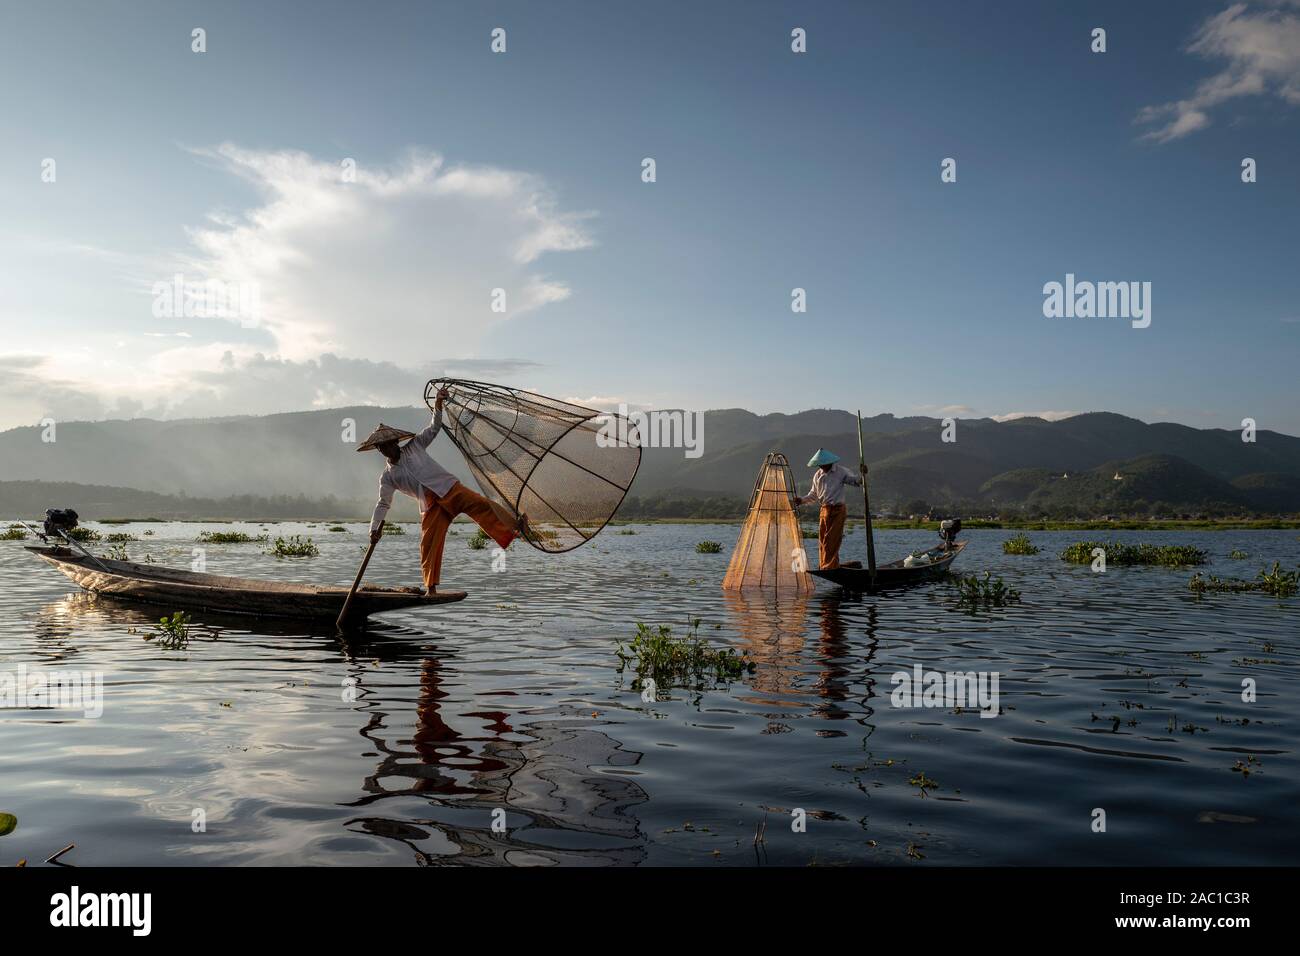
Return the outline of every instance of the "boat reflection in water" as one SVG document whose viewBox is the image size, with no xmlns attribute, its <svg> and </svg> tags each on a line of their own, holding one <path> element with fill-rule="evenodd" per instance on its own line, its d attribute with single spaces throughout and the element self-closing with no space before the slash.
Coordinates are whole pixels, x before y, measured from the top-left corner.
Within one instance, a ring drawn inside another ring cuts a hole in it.
<svg viewBox="0 0 1300 956">
<path fill-rule="evenodd" d="M 869 670 L 877 645 L 877 609 L 875 604 L 849 592 L 794 597 L 778 603 L 762 593 L 728 591 L 723 593 L 730 620 L 740 639 L 740 648 L 758 667 L 746 681 L 755 693 L 736 696 L 751 703 L 788 710 L 811 709 L 812 715 L 828 720 L 854 720 L 870 729 L 869 719 L 873 711 L 870 701 L 875 682 Z M 844 730 L 821 729 L 819 736 L 844 736 Z"/>
<path fill-rule="evenodd" d="M 190 651 L 205 641 L 220 641 L 226 655 L 237 654 L 239 641 L 267 647 L 266 636 L 284 642 L 281 660 L 302 660 L 305 637 L 314 653 L 331 648 L 322 661 L 344 664 L 356 694 L 353 705 L 369 755 L 380 757 L 374 771 L 363 779 L 358 797 L 334 805 L 358 810 L 360 814 L 340 821 L 347 830 L 404 843 L 421 865 L 634 865 L 645 859 L 647 842 L 635 810 L 649 799 L 633 778 L 642 754 L 627 750 L 595 726 L 600 721 L 584 712 L 518 719 L 507 710 L 482 708 L 483 696 L 456 667 L 454 651 L 429 645 L 429 633 L 373 621 L 365 632 L 344 637 L 317 623 L 193 612 Z M 79 657 L 76 635 L 111 629 L 134 641 L 153 634 L 159 615 L 156 609 L 82 591 L 43 606 L 35 615 L 34 628 L 40 643 L 49 647 L 47 663 L 67 663 Z M 329 755 L 355 763 L 356 747 L 341 740 L 331 745 L 342 751 Z M 512 697 L 513 691 L 497 691 L 494 698 Z M 274 738 L 274 724 L 261 727 Z"/>
</svg>

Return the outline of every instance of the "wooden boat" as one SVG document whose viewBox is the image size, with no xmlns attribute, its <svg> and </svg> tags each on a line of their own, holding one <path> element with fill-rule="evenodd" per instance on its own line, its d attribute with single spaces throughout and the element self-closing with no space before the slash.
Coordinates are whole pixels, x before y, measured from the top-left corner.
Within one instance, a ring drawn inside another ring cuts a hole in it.
<svg viewBox="0 0 1300 956">
<path fill-rule="evenodd" d="M 63 547 L 30 547 L 26 548 L 55 567 L 81 587 L 92 592 L 144 602 L 172 609 L 193 609 L 272 617 L 337 619 L 349 592 L 348 586 L 324 586 L 217 575 L 125 561 L 90 558 Z M 403 608 L 443 604 L 461 601 L 468 595 L 462 591 L 443 591 L 428 597 L 421 589 L 364 585 L 357 590 L 349 614 L 349 620 L 361 620 L 370 615 Z"/>
<path fill-rule="evenodd" d="M 910 567 L 904 565 L 906 558 L 878 566 L 874 584 L 872 583 L 870 571 L 856 562 L 851 565 L 825 570 L 812 570 L 810 574 L 852 591 L 872 592 L 905 587 L 935 579 L 946 573 L 952 562 L 968 543 L 960 540 L 926 553 L 935 558 L 923 564 L 916 564 Z"/>
</svg>

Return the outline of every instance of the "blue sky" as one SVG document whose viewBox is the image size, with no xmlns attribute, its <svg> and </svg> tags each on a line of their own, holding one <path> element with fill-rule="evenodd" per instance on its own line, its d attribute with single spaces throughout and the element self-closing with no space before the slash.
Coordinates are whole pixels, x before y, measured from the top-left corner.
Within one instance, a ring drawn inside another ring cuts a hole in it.
<svg viewBox="0 0 1300 956">
<path fill-rule="evenodd" d="M 256 413 L 365 402 L 418 403 L 422 381 L 444 370 L 604 404 L 794 411 L 814 406 L 963 416 L 1113 410 L 1144 419 L 1233 428 L 1249 415 L 1263 427 L 1300 435 L 1295 386 L 1300 315 L 1296 228 L 1300 206 L 1300 4 L 1274 3 L 595 3 L 71 3 L 12 6 L 0 42 L 0 372 L 0 428 L 54 418 Z M 1070 274 L 1096 281 L 1151 281 L 1153 323 L 1043 317 L 1043 284 Z M 262 311 L 255 322 L 155 316 L 153 284 L 177 274 L 257 285 Z M 790 52 L 791 28 L 807 29 L 808 53 Z M 1259 182 L 1240 182 L 1241 158 L 1257 160 Z M 792 288 L 807 289 L 808 313 L 790 312 Z M 1090 52 L 1090 30 L 1107 29 L 1107 53 Z M 356 160 L 357 183 L 336 181 L 343 159 Z M 939 182 L 944 157 L 957 159 L 957 183 Z M 207 53 L 191 52 L 192 28 L 207 30 Z M 657 183 L 641 182 L 642 158 L 656 159 Z M 491 289 L 506 289 L 507 312 L 490 311 Z M 506 53 L 489 50 L 492 28 L 506 29 Z M 41 182 L 43 159 L 56 160 L 56 181 Z"/>
</svg>

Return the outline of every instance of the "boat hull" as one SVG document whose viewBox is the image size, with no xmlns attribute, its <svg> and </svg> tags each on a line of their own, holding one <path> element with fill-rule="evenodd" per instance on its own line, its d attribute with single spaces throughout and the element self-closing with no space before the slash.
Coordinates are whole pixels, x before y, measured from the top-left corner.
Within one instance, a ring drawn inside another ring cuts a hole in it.
<svg viewBox="0 0 1300 956">
<path fill-rule="evenodd" d="M 92 559 L 65 548 L 30 547 L 26 549 L 48 562 L 85 590 L 174 609 L 203 610 L 263 617 L 336 620 L 350 591 L 346 586 L 321 586 L 216 575 L 108 559 Z M 462 600 L 468 595 L 462 591 L 444 591 L 430 596 L 415 588 L 389 588 L 366 585 L 357 590 L 348 618 L 358 620 L 370 615 L 404 608 L 446 604 Z"/>
<path fill-rule="evenodd" d="M 919 567 L 905 567 L 902 560 L 878 566 L 874 583 L 869 570 L 862 568 L 841 567 L 832 569 L 809 571 L 812 575 L 851 591 L 875 592 L 908 587 L 940 578 L 948 571 L 951 564 L 964 548 L 968 542 L 962 541 L 954 543 L 938 560 Z"/>
</svg>

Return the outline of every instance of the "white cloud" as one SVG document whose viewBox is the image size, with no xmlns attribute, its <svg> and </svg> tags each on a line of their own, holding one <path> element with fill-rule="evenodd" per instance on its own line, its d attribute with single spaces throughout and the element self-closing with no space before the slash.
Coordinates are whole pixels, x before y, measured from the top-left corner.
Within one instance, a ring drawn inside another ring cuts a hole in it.
<svg viewBox="0 0 1300 956">
<path fill-rule="evenodd" d="M 1221 71 L 1200 82 L 1190 96 L 1184 99 L 1145 107 L 1138 112 L 1135 123 L 1156 126 L 1142 137 L 1164 143 L 1210 126 L 1210 111 L 1228 101 L 1243 96 L 1272 94 L 1291 104 L 1300 104 L 1300 16 L 1292 9 L 1280 9 L 1295 6 L 1293 0 L 1266 10 L 1251 9 L 1244 3 L 1236 3 L 1204 22 L 1187 48 L 1188 52 L 1207 58 L 1227 61 Z"/>
<path fill-rule="evenodd" d="M 227 144 L 200 153 L 253 184 L 262 196 L 261 204 L 239 217 L 213 216 L 208 224 L 189 231 L 196 251 L 176 263 L 188 281 L 245 282 L 258 289 L 261 327 L 272 337 L 278 356 L 300 362 L 328 352 L 383 362 L 398 354 L 410 363 L 453 352 L 470 355 L 488 327 L 569 297 L 570 287 L 536 268 L 545 253 L 579 250 L 594 244 L 583 227 L 588 215 L 561 212 L 546 184 L 535 175 L 489 167 L 447 167 L 439 154 L 414 151 L 393 168 L 358 163 L 354 182 L 343 183 L 341 165 L 296 151 L 265 152 Z M 505 289 L 507 312 L 491 312 L 492 290 Z"/>
<path fill-rule="evenodd" d="M 990 416 L 994 421 L 1003 422 L 1028 417 L 1039 418 L 1049 421 L 1057 421 L 1073 417 L 1083 413 L 1076 411 L 1050 411 L 1020 412 L 1014 412 Z"/>
</svg>

